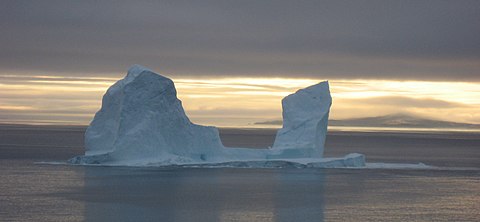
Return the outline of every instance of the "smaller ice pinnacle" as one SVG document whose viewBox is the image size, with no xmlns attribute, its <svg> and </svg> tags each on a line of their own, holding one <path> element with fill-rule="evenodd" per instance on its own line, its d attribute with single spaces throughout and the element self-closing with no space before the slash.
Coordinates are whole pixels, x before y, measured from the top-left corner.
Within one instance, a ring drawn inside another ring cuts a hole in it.
<svg viewBox="0 0 480 222">
<path fill-rule="evenodd" d="M 332 103 L 332 99 L 330 94 L 328 81 L 325 81 L 299 90 L 295 93 L 289 95 L 282 100 L 283 116 L 283 127 L 277 133 L 275 141 L 273 146 L 273 150 L 283 152 L 280 156 L 321 158 L 323 157 L 324 147 L 327 130 L 329 114 L 329 110 Z"/>
</svg>

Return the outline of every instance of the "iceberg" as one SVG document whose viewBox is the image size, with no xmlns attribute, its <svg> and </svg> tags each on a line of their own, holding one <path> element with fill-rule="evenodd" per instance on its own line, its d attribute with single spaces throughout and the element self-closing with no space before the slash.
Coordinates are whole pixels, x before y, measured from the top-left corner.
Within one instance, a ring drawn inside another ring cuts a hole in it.
<svg viewBox="0 0 480 222">
<path fill-rule="evenodd" d="M 126 77 L 113 84 L 103 96 L 101 108 L 95 115 L 85 134 L 85 155 L 72 158 L 67 162 L 74 164 L 87 164 L 119 166 L 172 166 L 241 167 L 352 167 L 365 166 L 365 156 L 361 154 L 349 154 L 345 157 L 335 158 L 323 158 L 324 147 L 328 123 L 329 110 L 332 102 L 327 81 L 300 90 L 282 99 L 283 117 L 283 128 L 278 131 L 273 147 L 266 149 L 232 148 L 226 147 L 222 144 L 217 127 L 203 126 L 192 123 L 186 115 L 181 102 L 177 97 L 176 89 L 173 81 L 139 65 L 134 65 L 128 71 Z"/>
<path fill-rule="evenodd" d="M 101 161 L 95 158 L 97 162 L 148 160 L 149 159 L 163 161 L 174 157 L 179 159 L 188 159 L 188 161 L 199 161 L 204 160 L 217 153 L 223 148 L 217 128 L 202 126 L 194 124 L 189 120 L 184 111 L 181 102 L 177 97 L 173 81 L 157 74 L 143 67 L 136 65 L 129 69 L 127 76 L 110 87 L 102 99 L 102 108 L 96 114 L 85 134 L 85 157 L 101 157 Z"/>
<path fill-rule="evenodd" d="M 323 155 L 328 123 L 329 111 L 332 101 L 329 90 L 329 83 L 327 81 L 314 85 L 310 86 L 304 89 L 300 89 L 296 93 L 289 95 L 282 100 L 282 105 L 283 127 L 277 133 L 273 148 L 276 157 L 291 157 L 302 158 L 309 157 L 322 158 Z"/>
</svg>

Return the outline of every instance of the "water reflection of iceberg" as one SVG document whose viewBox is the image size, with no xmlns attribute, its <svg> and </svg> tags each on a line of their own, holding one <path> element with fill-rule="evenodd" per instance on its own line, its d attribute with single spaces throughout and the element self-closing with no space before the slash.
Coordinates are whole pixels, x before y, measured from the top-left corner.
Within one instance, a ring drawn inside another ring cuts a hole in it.
<svg viewBox="0 0 480 222">
<path fill-rule="evenodd" d="M 84 192 L 85 216 L 86 221 L 233 221 L 241 219 L 243 221 L 323 221 L 324 203 L 324 191 L 325 175 L 321 170 L 315 172 L 292 169 L 194 169 L 164 168 L 160 169 L 138 168 L 110 168 L 86 167 Z"/>
</svg>

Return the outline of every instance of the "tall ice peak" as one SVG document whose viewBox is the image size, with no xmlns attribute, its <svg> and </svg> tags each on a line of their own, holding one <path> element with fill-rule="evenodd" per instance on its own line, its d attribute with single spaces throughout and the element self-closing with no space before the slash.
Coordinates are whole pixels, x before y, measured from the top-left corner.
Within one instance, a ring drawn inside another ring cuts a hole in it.
<svg viewBox="0 0 480 222">
<path fill-rule="evenodd" d="M 150 73 L 158 75 L 159 74 L 157 74 L 151 70 L 143 66 L 137 64 L 133 64 L 128 70 L 127 74 L 125 78 L 126 82 L 130 82 L 134 79 L 138 77 L 140 74 L 145 73 Z"/>
</svg>

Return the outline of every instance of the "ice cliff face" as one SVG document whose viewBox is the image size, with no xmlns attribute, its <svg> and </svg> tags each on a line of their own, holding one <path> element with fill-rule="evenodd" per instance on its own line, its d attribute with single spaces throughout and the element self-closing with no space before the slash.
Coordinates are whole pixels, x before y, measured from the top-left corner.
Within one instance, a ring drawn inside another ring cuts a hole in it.
<svg viewBox="0 0 480 222">
<path fill-rule="evenodd" d="M 201 126 L 191 123 L 184 111 L 181 102 L 177 97 L 173 81 L 157 74 L 141 66 L 136 65 L 129 69 L 127 76 L 110 87 L 104 96 L 102 102 L 102 107 L 88 128 L 85 136 L 86 156 L 109 154 L 108 158 L 116 161 L 142 159 L 161 160 L 166 158 L 179 157 L 199 161 L 208 159 L 214 154 L 219 152 L 223 147 L 220 140 L 218 130 L 213 127 Z"/>
<path fill-rule="evenodd" d="M 85 155 L 72 158 L 68 162 L 76 164 L 133 165 L 182 165 L 187 164 L 194 165 L 259 167 L 260 166 L 294 166 L 315 167 L 328 166 L 332 167 L 351 166 L 356 166 L 364 164 L 364 156 L 360 154 L 351 154 L 341 158 L 322 159 L 327 128 L 329 110 L 331 103 L 328 82 L 323 82 L 298 91 L 282 99 L 284 124 L 283 128 L 278 132 L 273 148 L 269 149 L 225 148 L 222 144 L 216 127 L 201 126 L 192 123 L 185 114 L 181 102 L 176 95 L 176 90 L 172 80 L 157 74 L 146 68 L 136 65 L 129 69 L 127 76 L 110 87 L 104 96 L 102 102 L 102 107 L 96 114 L 85 134 Z"/>
<path fill-rule="evenodd" d="M 278 131 L 273 147 L 277 157 L 287 156 L 292 157 L 312 157 L 319 158 L 323 157 L 324 147 L 328 123 L 329 111 L 332 101 L 330 94 L 328 82 L 326 81 L 297 91 L 297 92 L 286 97 L 282 100 L 283 116 L 283 128 Z"/>
</svg>

